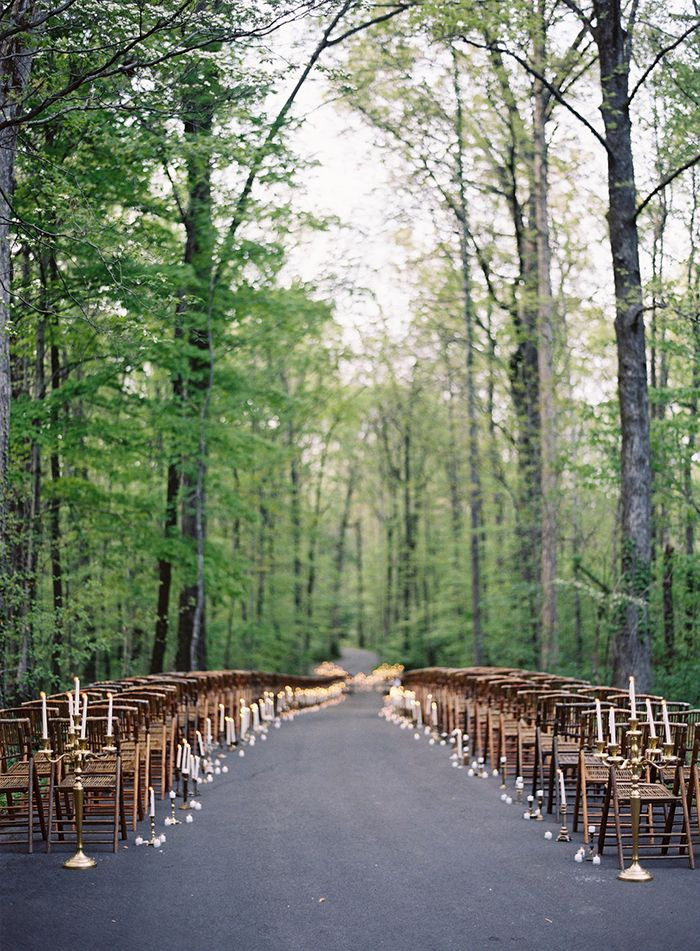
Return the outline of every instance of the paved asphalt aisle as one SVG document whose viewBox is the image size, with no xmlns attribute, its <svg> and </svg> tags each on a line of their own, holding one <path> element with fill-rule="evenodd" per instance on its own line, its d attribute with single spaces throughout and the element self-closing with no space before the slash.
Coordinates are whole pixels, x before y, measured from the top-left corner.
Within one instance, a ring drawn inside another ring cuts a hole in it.
<svg viewBox="0 0 700 951">
<path fill-rule="evenodd" d="M 526 951 L 573 951 L 580 949 L 643 951 L 695 949 L 700 931 L 700 873 L 674 864 L 661 867 L 653 884 L 637 885 L 616 882 L 614 857 L 607 855 L 601 868 L 572 861 L 577 845 L 544 841 L 543 832 L 554 824 L 523 822 L 516 807 L 501 803 L 496 780 L 478 780 L 450 767 L 445 748 L 433 747 L 377 717 L 378 696 L 359 695 L 334 708 L 295 719 L 242 758 L 228 757 L 231 771 L 205 790 L 193 824 L 167 829 L 167 841 L 161 852 L 130 844 L 117 855 L 102 853 L 96 870 L 72 873 L 61 868 L 62 855 L 1 854 L 0 947 L 4 951 L 96 951 L 102 947 L 116 951 L 403 951 L 479 951 L 500 946 Z"/>
</svg>

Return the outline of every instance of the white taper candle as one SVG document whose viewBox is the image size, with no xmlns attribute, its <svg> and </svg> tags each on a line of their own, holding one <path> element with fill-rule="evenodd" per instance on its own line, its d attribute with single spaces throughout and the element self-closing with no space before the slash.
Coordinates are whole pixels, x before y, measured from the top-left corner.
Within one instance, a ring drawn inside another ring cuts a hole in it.
<svg viewBox="0 0 700 951">
<path fill-rule="evenodd" d="M 563 771 L 559 768 L 557 771 L 559 781 L 560 797 L 560 804 L 564 806 L 566 805 L 566 793 L 564 777 Z"/>
<path fill-rule="evenodd" d="M 662 714 L 664 726 L 665 734 L 665 741 L 667 745 L 672 745 L 672 739 L 666 701 L 662 699 Z"/>
<path fill-rule="evenodd" d="M 630 706 L 631 718 L 635 720 L 637 719 L 636 705 L 635 682 L 634 676 L 629 676 L 629 690 Z"/>
<path fill-rule="evenodd" d="M 40 695 L 42 703 L 42 739 L 48 739 L 47 707 L 46 706 L 46 694 L 42 691 Z"/>
<path fill-rule="evenodd" d="M 646 698 L 646 708 L 649 731 L 650 737 L 656 737 L 657 735 L 654 720 L 651 702 L 650 698 Z"/>
</svg>

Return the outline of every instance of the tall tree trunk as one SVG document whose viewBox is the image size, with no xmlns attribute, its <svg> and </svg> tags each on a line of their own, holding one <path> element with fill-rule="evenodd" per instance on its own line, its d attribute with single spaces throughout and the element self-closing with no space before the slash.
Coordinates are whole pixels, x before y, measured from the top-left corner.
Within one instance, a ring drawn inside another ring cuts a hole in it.
<svg viewBox="0 0 700 951">
<path fill-rule="evenodd" d="M 51 479 L 51 492 L 47 507 L 48 517 L 53 610 L 54 614 L 51 659 L 53 677 L 58 681 L 61 676 L 61 656 L 65 637 L 63 610 L 64 604 L 64 586 L 61 544 L 61 509 L 60 490 L 61 469 L 58 438 L 60 426 L 60 414 L 57 397 L 62 381 L 58 340 L 59 322 L 55 311 L 51 320 L 49 353 L 51 388 L 53 400 L 50 414 L 52 445 L 49 461 L 49 468 Z M 58 266 L 52 253 L 40 258 L 40 278 L 42 285 L 42 298 L 47 312 L 52 309 L 50 288 L 58 279 Z M 71 660 L 69 655 L 68 660 L 70 666 Z"/>
<path fill-rule="evenodd" d="M 179 596 L 177 667 L 206 667 L 206 637 L 204 591 L 204 551 L 206 539 L 206 448 L 205 431 L 208 402 L 213 379 L 212 294 L 214 236 L 211 179 L 213 145 L 211 139 L 216 105 L 217 69 L 212 60 L 193 64 L 183 78 L 183 123 L 187 148 L 187 177 L 188 203 L 185 219 L 186 240 L 185 261 L 191 268 L 192 277 L 186 290 L 187 298 L 183 320 L 188 348 L 187 375 L 184 389 L 188 416 L 197 437 L 183 459 L 181 528 L 183 537 L 195 554 L 195 572 L 187 566 L 186 577 Z"/>
<path fill-rule="evenodd" d="M 14 218 L 13 203 L 15 188 L 15 165 L 17 145 L 17 126 L 9 126 L 0 131 L 0 660 L 3 670 L 3 695 L 6 683 L 5 640 L 11 609 L 9 601 L 12 584 L 9 578 L 10 564 L 8 546 L 9 483 L 8 478 L 11 406 L 12 392 L 10 349 L 11 327 L 12 268 L 11 255 L 11 224 Z M 26 46 L 27 34 L 19 29 L 7 29 L 7 38 L 0 41 L 0 117 L 5 121 L 13 120 L 28 82 L 32 59 Z M 12 0 L 3 11 L 5 24 L 24 22 L 34 6 L 33 0 Z"/>
<path fill-rule="evenodd" d="M 456 175 L 459 198 L 460 240 L 460 254 L 463 300 L 463 316 L 466 352 L 465 381 L 467 400 L 468 432 L 471 590 L 471 604 L 474 663 L 478 666 L 484 664 L 484 653 L 482 623 L 482 556 L 483 510 L 480 470 L 480 454 L 478 436 L 478 417 L 476 401 L 476 385 L 474 364 L 475 342 L 474 328 L 475 320 L 469 247 L 469 211 L 466 194 L 464 170 L 463 109 L 457 62 L 457 58 L 453 55 L 453 80 L 456 103 L 456 122 L 457 152 Z"/>
<path fill-rule="evenodd" d="M 649 411 L 642 288 L 639 263 L 635 181 L 628 90 L 631 49 L 631 39 L 623 28 L 620 0 L 593 0 L 596 17 L 595 38 L 599 55 L 602 102 L 601 106 L 607 150 L 609 207 L 608 222 L 613 265 L 616 305 L 615 327 L 618 362 L 618 388 L 621 430 L 621 585 L 625 599 L 620 626 L 615 635 L 613 647 L 613 678 L 616 685 L 624 686 L 630 673 L 635 676 L 640 692 L 651 688 L 651 637 L 649 611 L 649 597 L 651 566 L 651 476 Z"/>
<path fill-rule="evenodd" d="M 509 137 L 504 167 L 498 169 L 513 225 L 518 261 L 518 278 L 513 287 L 509 308 L 516 343 L 509 360 L 509 380 L 517 431 L 516 441 L 518 480 L 516 521 L 518 541 L 514 569 L 521 579 L 522 591 L 518 606 L 523 615 L 522 622 L 528 638 L 529 663 L 539 662 L 541 637 L 541 613 L 538 606 L 541 570 L 541 479 L 539 393 L 538 317 L 536 302 L 538 295 L 538 270 L 533 175 L 529 187 L 527 223 L 520 193 L 523 189 L 518 179 L 520 165 L 532 170 L 533 163 L 532 144 L 527 138 L 502 55 L 487 30 L 485 36 L 495 76 L 501 91 Z"/>
<path fill-rule="evenodd" d="M 547 92 L 542 82 L 535 78 L 533 85 L 533 165 L 537 267 L 537 323 L 541 479 L 541 637 L 540 665 L 543 670 L 555 670 L 559 657 L 556 587 L 557 559 L 556 493 L 556 448 L 553 363 L 554 359 L 554 309 L 552 293 L 548 203 L 548 162 L 546 136 Z M 537 0 L 534 21 L 534 61 L 538 72 L 545 73 L 545 0 Z"/>
<path fill-rule="evenodd" d="M 684 625 L 687 656 L 693 656 L 697 613 L 698 570 L 695 564 L 695 525 L 697 517 L 694 494 L 693 469 L 698 430 L 698 394 L 700 390 L 700 264 L 697 259 L 698 193 L 697 173 L 694 168 L 691 172 L 692 190 L 692 210 L 689 225 L 690 249 L 688 265 L 688 306 L 691 359 L 691 393 L 688 406 L 689 417 L 688 438 L 684 459 L 683 482 L 686 507 L 684 530 L 684 544 L 686 560 L 685 579 L 685 618 Z"/>
</svg>

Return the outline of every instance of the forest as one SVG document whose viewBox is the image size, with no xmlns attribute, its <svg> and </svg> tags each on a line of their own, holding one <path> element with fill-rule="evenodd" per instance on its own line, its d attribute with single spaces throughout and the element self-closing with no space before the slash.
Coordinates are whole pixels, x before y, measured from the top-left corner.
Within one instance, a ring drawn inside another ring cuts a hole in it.
<svg viewBox="0 0 700 951">
<path fill-rule="evenodd" d="M 640 688 L 700 700 L 699 403 L 700 391 L 700 11 L 696 0 L 387 0 L 8 0 L 0 12 L 0 658 L 4 701 L 62 685 L 75 673 L 92 680 L 167 670 L 250 668 L 302 672 L 347 644 L 374 648 L 382 659 L 411 666 L 492 664 L 537 668 L 621 684 L 633 673 Z M 322 177 L 325 154 L 335 155 L 331 183 Z"/>
</svg>

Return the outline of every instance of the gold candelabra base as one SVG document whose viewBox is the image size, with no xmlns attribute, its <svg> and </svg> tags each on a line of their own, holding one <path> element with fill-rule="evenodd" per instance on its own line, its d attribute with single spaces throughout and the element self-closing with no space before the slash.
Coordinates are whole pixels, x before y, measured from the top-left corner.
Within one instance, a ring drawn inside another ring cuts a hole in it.
<svg viewBox="0 0 700 951">
<path fill-rule="evenodd" d="M 571 842 L 571 837 L 568 831 L 567 818 L 567 808 L 564 803 L 560 808 L 560 813 L 561 825 L 559 833 L 556 842 Z"/>
<path fill-rule="evenodd" d="M 653 880 L 652 874 L 642 867 L 638 861 L 633 861 L 629 867 L 618 873 L 617 879 L 630 882 L 647 882 Z"/>
<path fill-rule="evenodd" d="M 87 856 L 81 848 L 76 851 L 74 855 L 64 861 L 63 867 L 69 869 L 77 869 L 81 870 L 88 869 L 95 867 L 97 863 L 95 859 Z"/>
</svg>

